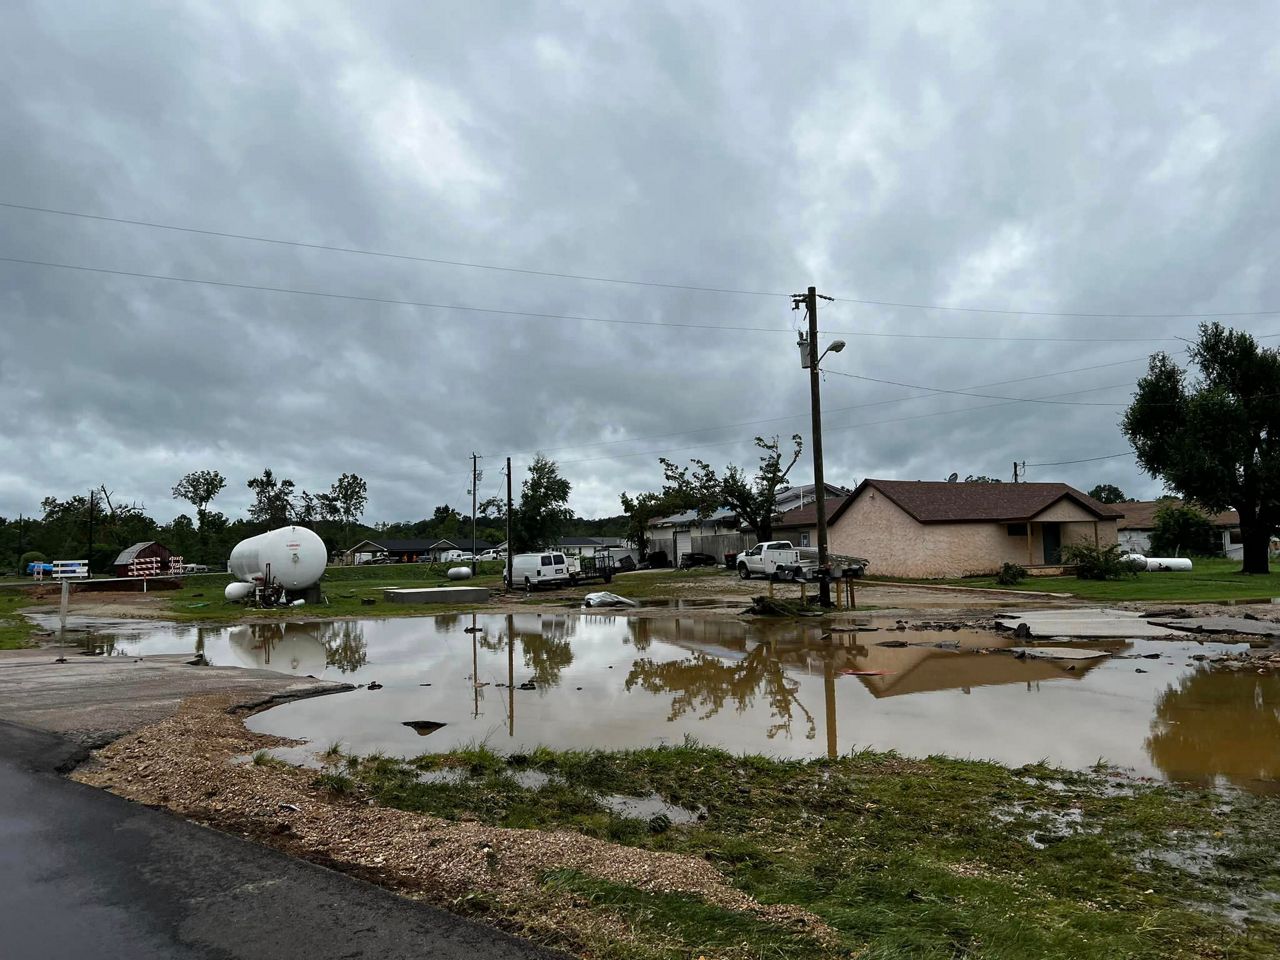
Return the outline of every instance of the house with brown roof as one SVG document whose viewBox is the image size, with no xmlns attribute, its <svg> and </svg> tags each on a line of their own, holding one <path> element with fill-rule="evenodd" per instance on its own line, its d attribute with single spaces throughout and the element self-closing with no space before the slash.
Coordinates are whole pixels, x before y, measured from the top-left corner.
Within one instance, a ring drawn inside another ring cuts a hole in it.
<svg viewBox="0 0 1280 960">
<path fill-rule="evenodd" d="M 1159 500 L 1126 502 L 1115 505 L 1125 513 L 1117 525 L 1119 541 L 1124 550 L 1151 556 L 1151 535 L 1155 529 L 1155 515 L 1163 506 L 1182 506 L 1184 501 L 1170 497 Z M 1243 559 L 1243 540 L 1241 536 L 1239 514 L 1231 510 L 1216 514 L 1205 512 L 1220 540 L 1222 553 L 1233 559 Z"/>
<path fill-rule="evenodd" d="M 805 505 L 795 507 L 779 514 L 773 524 L 773 536 L 779 539 L 789 539 L 795 546 L 806 547 L 813 547 L 817 545 L 817 505 L 815 500 Z M 840 496 L 828 497 L 825 505 L 828 530 L 851 501 L 851 494 L 845 494 Z"/>
<path fill-rule="evenodd" d="M 831 553 L 869 558 L 872 574 L 917 578 L 956 577 L 994 573 L 1007 561 L 1031 568 L 1061 565 L 1061 547 L 1074 542 L 1105 546 L 1117 543 L 1117 523 L 1124 511 L 1099 502 L 1069 485 L 1058 483 L 968 483 L 866 479 L 856 489 L 827 528 Z"/>
</svg>

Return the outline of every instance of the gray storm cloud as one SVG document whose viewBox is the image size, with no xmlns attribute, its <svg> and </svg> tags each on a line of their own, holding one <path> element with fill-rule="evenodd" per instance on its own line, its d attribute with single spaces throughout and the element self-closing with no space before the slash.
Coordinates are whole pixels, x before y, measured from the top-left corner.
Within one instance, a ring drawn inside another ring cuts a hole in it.
<svg viewBox="0 0 1280 960">
<path fill-rule="evenodd" d="M 573 505 L 583 516 L 618 512 L 617 494 L 658 484 L 657 455 L 750 462 L 754 433 L 808 434 L 808 381 L 797 363 L 789 295 L 812 283 L 841 300 L 823 307 L 822 328 L 851 341 L 825 380 L 827 479 L 848 484 L 867 476 L 939 479 L 953 471 L 1007 476 L 1011 463 L 1083 460 L 1127 449 L 1115 424 L 1150 351 L 1181 352 L 1195 319 L 1045 315 L 1247 312 L 1230 322 L 1261 335 L 1280 333 L 1280 290 L 1270 263 L 1280 219 L 1273 175 L 1280 130 L 1276 10 L 1268 5 L 900 4 L 845 10 L 765 4 L 537 4 L 514 13 L 509 4 L 129 4 L 17 3 L 0 14 L 0 202 L 476 264 L 778 294 L 766 296 L 587 281 L 259 243 L 0 207 L 0 372 L 0 514 L 33 513 L 44 495 L 66 496 L 101 483 L 166 518 L 179 510 L 168 489 L 187 470 L 216 467 L 233 481 L 216 506 L 233 513 L 248 502 L 243 481 L 267 466 L 313 490 L 352 470 L 370 481 L 369 520 L 424 517 L 436 503 L 464 501 L 472 450 L 485 456 L 485 493 L 499 492 L 501 459 L 547 451 L 575 486 Z M 1115 483 L 1137 496 L 1160 491 L 1128 458 L 1032 469 L 1030 479 Z M 344 295 L 343 299 L 44 267 L 14 260 Z M 858 380 L 844 374 L 1014 398 L 1053 397 L 1080 405 L 1008 403 Z M 853 302 L 979 306 L 1013 313 L 962 312 Z M 480 313 L 374 301 L 452 304 L 516 313 Z"/>
</svg>

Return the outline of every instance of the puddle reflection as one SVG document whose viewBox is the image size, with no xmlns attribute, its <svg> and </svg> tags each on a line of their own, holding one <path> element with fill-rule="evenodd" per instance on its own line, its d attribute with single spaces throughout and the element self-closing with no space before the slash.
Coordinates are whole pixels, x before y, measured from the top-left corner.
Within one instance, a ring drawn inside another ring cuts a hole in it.
<svg viewBox="0 0 1280 960">
<path fill-rule="evenodd" d="M 979 631 L 825 631 L 816 625 L 674 616 L 631 617 L 595 614 L 444 615 L 432 618 L 264 624 L 213 629 L 134 623 L 127 632 L 97 637 L 117 655 L 203 652 L 210 664 L 255 667 L 367 685 L 354 693 L 286 704 L 251 718 L 252 729 L 324 743 L 341 741 L 354 751 L 414 755 L 482 741 L 501 751 L 527 750 L 540 744 L 558 748 L 629 748 L 693 738 L 728 750 L 791 757 L 833 756 L 863 747 L 894 749 L 908 755 L 946 754 L 1020 764 L 1042 760 L 1077 769 L 1104 759 L 1144 774 L 1207 782 L 1221 777 L 1251 789 L 1266 789 L 1280 777 L 1280 677 L 1215 670 L 1189 659 L 1191 653 L 1216 654 L 1233 648 L 1222 644 L 1134 639 L 1081 644 L 1122 656 L 1075 662 L 988 652 L 1015 643 L 1010 637 Z"/>
</svg>

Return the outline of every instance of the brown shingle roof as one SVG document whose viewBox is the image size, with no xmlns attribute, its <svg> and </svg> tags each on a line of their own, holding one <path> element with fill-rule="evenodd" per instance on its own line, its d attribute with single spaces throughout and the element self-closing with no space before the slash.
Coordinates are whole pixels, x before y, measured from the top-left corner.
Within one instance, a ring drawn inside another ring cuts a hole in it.
<svg viewBox="0 0 1280 960">
<path fill-rule="evenodd" d="M 817 525 L 817 507 L 816 501 L 800 507 L 796 507 L 781 514 L 773 524 L 774 530 L 812 527 Z M 828 524 L 833 523 L 852 500 L 852 496 L 830 497 L 826 500 L 826 511 Z"/>
<path fill-rule="evenodd" d="M 1100 503 L 1079 490 L 1063 483 L 977 483 L 885 480 L 867 479 L 860 484 L 853 496 L 858 497 L 868 488 L 877 490 L 920 523 L 967 522 L 1015 522 L 1029 520 L 1065 497 L 1100 519 L 1118 518 L 1124 514 L 1114 507 Z"/>
<path fill-rule="evenodd" d="M 1154 530 L 1155 526 L 1155 513 L 1164 505 L 1181 505 L 1183 501 L 1176 498 L 1167 498 L 1161 500 L 1128 502 L 1115 505 L 1124 512 L 1124 517 L 1117 524 L 1118 529 Z M 1238 527 L 1240 523 L 1238 513 L 1233 510 L 1216 514 L 1206 513 L 1213 526 L 1223 528 Z"/>
</svg>

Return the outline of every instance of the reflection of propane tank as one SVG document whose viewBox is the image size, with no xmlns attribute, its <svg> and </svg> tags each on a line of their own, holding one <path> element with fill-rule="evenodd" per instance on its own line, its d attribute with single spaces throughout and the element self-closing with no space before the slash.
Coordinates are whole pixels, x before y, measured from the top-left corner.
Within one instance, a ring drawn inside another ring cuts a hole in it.
<svg viewBox="0 0 1280 960">
<path fill-rule="evenodd" d="M 272 579 L 288 590 L 303 590 L 317 583 L 324 574 L 327 557 L 323 541 L 311 530 L 298 526 L 288 526 L 243 540 L 232 549 L 228 562 L 228 570 L 238 580 L 250 583 L 263 576 L 269 565 Z"/>
<path fill-rule="evenodd" d="M 237 666 L 262 668 L 300 676 L 320 676 L 326 667 L 327 659 L 325 646 L 316 636 L 310 626 L 302 624 L 256 624 L 236 626 L 229 631 L 228 638 L 231 657 Z"/>
</svg>

